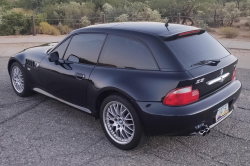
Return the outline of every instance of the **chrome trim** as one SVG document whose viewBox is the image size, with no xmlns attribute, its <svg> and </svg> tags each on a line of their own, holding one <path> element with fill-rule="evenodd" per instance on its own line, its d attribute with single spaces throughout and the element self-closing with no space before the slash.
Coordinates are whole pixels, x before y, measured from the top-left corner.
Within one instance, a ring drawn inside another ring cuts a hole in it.
<svg viewBox="0 0 250 166">
<path fill-rule="evenodd" d="M 210 85 L 211 85 L 218 82 L 223 82 L 225 79 L 226 78 L 231 74 L 229 73 L 227 73 L 219 77 L 209 81 L 205 84 Z"/>
<path fill-rule="evenodd" d="M 92 112 L 88 109 L 84 107 L 79 106 L 68 102 L 54 96 L 39 88 L 33 88 L 33 90 L 37 92 L 52 98 L 64 103 L 68 105 L 83 111 L 89 113 L 90 113 Z"/>
<path fill-rule="evenodd" d="M 230 112 L 217 122 L 213 124 L 210 126 L 208 127 L 211 129 L 220 123 L 229 116 L 231 115 L 234 110 L 233 108 Z"/>
</svg>

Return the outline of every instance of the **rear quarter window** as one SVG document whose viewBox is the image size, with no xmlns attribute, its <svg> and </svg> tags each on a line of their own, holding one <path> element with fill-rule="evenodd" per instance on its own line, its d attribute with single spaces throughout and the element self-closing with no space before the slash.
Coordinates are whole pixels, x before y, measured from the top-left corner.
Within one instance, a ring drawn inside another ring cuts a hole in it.
<svg viewBox="0 0 250 166">
<path fill-rule="evenodd" d="M 126 37 L 120 36 L 110 35 L 105 45 L 99 60 L 99 65 L 106 66 L 111 66 L 119 68 L 128 68 L 146 70 L 158 70 L 158 68 L 152 54 L 151 53 L 148 47 L 142 42 L 141 41 Z"/>
<path fill-rule="evenodd" d="M 186 69 L 191 69 L 193 64 L 197 63 L 204 60 L 221 59 L 231 54 L 216 40 L 209 34 L 206 32 L 201 34 L 185 37 L 179 38 L 174 40 L 168 41 L 165 42 L 169 48 L 173 51 L 174 55 L 182 62 Z"/>
</svg>

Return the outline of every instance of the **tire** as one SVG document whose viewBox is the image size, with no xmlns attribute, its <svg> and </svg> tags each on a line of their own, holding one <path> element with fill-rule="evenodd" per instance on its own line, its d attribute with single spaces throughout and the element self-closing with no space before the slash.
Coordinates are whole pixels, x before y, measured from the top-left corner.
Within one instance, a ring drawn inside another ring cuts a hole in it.
<svg viewBox="0 0 250 166">
<path fill-rule="evenodd" d="M 142 143 L 145 137 L 144 135 L 143 128 L 137 113 L 134 108 L 127 99 L 126 99 L 119 95 L 111 95 L 104 99 L 101 106 L 100 115 L 101 124 L 105 134 L 111 143 L 120 149 L 125 150 L 130 150 L 135 148 Z M 118 109 L 116 111 L 116 109 L 118 105 Z M 108 118 L 109 120 L 106 119 Z"/>
<path fill-rule="evenodd" d="M 19 63 L 15 62 L 11 65 L 10 73 L 10 77 L 12 86 L 16 94 L 21 97 L 26 97 L 31 95 L 32 93 L 28 85 L 28 79 L 23 67 L 19 64 Z M 15 75 L 15 72 L 17 72 L 20 74 Z M 19 79 L 14 79 L 17 78 Z M 19 81 L 16 81 L 17 80 Z"/>
</svg>

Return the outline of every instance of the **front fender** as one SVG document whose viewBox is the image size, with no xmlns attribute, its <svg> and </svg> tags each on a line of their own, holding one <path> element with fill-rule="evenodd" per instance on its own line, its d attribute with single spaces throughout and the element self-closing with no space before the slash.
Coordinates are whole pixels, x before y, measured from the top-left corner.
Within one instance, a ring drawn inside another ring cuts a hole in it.
<svg viewBox="0 0 250 166">
<path fill-rule="evenodd" d="M 43 45 L 26 49 L 12 56 L 9 60 L 8 65 L 8 70 L 10 74 L 10 68 L 12 64 L 12 63 L 17 62 L 23 66 L 25 65 L 26 61 L 26 59 L 28 59 L 35 62 L 40 63 L 47 54 L 48 49 L 52 48 L 55 45 L 49 44 L 45 44 Z"/>
<path fill-rule="evenodd" d="M 24 68 L 25 66 L 25 59 L 24 55 L 20 54 L 18 54 L 14 56 L 9 59 L 8 64 L 8 72 L 10 76 L 10 71 L 11 65 L 15 62 L 16 62 L 23 66 Z"/>
</svg>

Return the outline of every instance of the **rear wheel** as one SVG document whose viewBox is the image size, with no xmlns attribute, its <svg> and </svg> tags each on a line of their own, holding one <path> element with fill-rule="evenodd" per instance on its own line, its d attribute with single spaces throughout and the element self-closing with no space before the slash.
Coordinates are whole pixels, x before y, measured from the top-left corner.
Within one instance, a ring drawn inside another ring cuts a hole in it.
<svg viewBox="0 0 250 166">
<path fill-rule="evenodd" d="M 142 141 L 144 137 L 143 130 L 143 128 L 141 124 L 138 116 L 133 106 L 124 98 L 118 95 L 114 95 L 107 97 L 103 102 L 101 106 L 100 117 L 102 126 L 105 133 L 110 142 L 117 147 L 124 150 L 129 150 L 134 148 L 138 146 Z"/>
<path fill-rule="evenodd" d="M 23 97 L 29 96 L 31 93 L 32 92 L 28 86 L 28 81 L 26 75 L 22 66 L 16 62 L 14 62 L 11 66 L 11 72 L 10 74 L 12 86 L 17 95 Z"/>
</svg>

